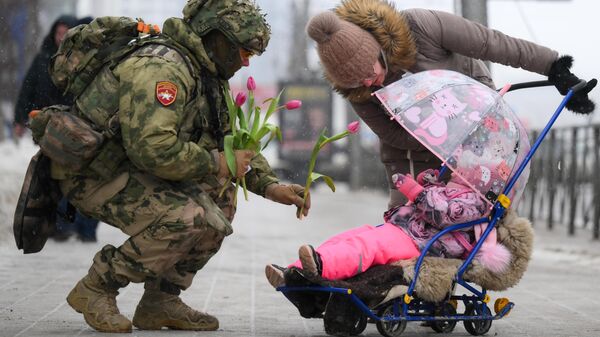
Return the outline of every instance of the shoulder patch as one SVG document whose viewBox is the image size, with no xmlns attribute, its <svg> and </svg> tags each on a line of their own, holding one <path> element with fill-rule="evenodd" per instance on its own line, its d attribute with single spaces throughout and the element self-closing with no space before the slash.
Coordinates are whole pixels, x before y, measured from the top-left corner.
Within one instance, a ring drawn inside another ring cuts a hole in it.
<svg viewBox="0 0 600 337">
<path fill-rule="evenodd" d="M 156 97 L 159 102 L 164 106 L 168 106 L 172 104 L 176 100 L 177 94 L 177 86 L 173 83 L 169 81 L 161 81 L 156 83 Z"/>
</svg>

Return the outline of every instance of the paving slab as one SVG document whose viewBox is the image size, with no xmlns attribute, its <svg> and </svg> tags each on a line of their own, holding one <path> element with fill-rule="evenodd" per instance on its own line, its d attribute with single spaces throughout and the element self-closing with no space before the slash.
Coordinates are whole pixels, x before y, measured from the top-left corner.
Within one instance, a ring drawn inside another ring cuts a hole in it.
<svg viewBox="0 0 600 337">
<path fill-rule="evenodd" d="M 270 287 L 263 274 L 265 263 L 290 263 L 297 254 L 297 248 L 304 243 L 318 244 L 332 234 L 364 224 L 377 224 L 386 206 L 386 196 L 377 192 L 363 191 L 349 191 L 341 186 L 335 194 L 319 187 L 313 194 L 313 208 L 309 217 L 301 221 L 295 219 L 293 208 L 275 204 L 251 194 L 249 202 L 241 200 L 234 225 L 235 233 L 226 239 L 221 250 L 197 276 L 191 288 L 181 295 L 193 307 L 215 314 L 220 320 L 220 330 L 212 332 L 146 331 L 134 330 L 132 334 L 110 334 L 110 336 L 279 336 L 326 336 L 320 319 L 302 319 L 291 303 Z M 558 230 L 548 233 L 540 225 L 537 231 L 533 257 L 527 272 L 519 284 L 508 291 L 491 294 L 493 299 L 500 296 L 508 297 L 517 305 L 507 318 L 494 322 L 488 336 L 600 336 L 600 288 L 598 282 L 600 271 L 600 242 L 591 240 L 585 231 L 579 232 L 577 237 L 568 238 Z M 57 336 L 93 336 L 104 335 L 89 328 L 81 317 L 66 304 L 65 297 L 73 286 L 86 272 L 95 253 L 106 243 L 119 244 L 127 237 L 108 225 L 100 224 L 97 243 L 81 243 L 74 239 L 61 243 L 50 241 L 41 253 L 26 256 L 17 251 L 11 239 L 0 240 L 0 337 Z M 123 314 L 131 318 L 143 291 L 142 285 L 132 284 L 121 291 L 117 301 Z M 410 322 L 403 336 L 440 336 L 429 328 Z M 379 336 L 375 326 L 370 323 L 362 336 Z M 452 336 L 470 336 L 460 322 Z"/>
</svg>

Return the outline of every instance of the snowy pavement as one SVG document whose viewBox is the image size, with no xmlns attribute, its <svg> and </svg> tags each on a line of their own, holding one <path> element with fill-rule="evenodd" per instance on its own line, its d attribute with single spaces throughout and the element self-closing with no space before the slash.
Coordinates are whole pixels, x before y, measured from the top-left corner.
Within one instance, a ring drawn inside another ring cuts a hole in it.
<svg viewBox="0 0 600 337">
<path fill-rule="evenodd" d="M 182 294 L 185 301 L 192 306 L 215 315 L 220 319 L 220 329 L 214 332 L 134 331 L 130 336 L 326 336 L 321 320 L 301 318 L 295 308 L 280 294 L 274 291 L 266 281 L 263 272 L 266 262 L 284 264 L 293 260 L 300 245 L 306 243 L 318 244 L 332 234 L 366 223 L 377 223 L 386 205 L 386 196 L 373 192 L 349 192 L 341 186 L 335 194 L 326 189 L 317 188 L 313 195 L 313 208 L 309 217 L 301 221 L 295 219 L 293 209 L 251 195 L 248 202 L 241 200 L 232 235 L 226 239 L 221 250 L 197 276 L 191 288 Z M 0 145 L 0 155 L 5 155 L 0 165 L 1 188 L 0 249 L 0 337 L 102 335 L 88 328 L 82 317 L 66 304 L 65 297 L 73 286 L 86 272 L 95 253 L 106 243 L 118 244 L 126 238 L 121 232 L 105 224 L 99 225 L 99 243 L 83 243 L 73 240 L 63 243 L 49 242 L 40 254 L 24 255 L 16 249 L 9 226 L 12 221 L 10 190 L 18 192 L 21 181 L 17 170 L 26 152 L 36 150 L 23 144 L 17 156 Z M 492 301 L 501 296 L 510 298 L 516 305 L 508 317 L 493 323 L 488 336 L 600 336 L 600 288 L 597 283 L 600 272 L 600 242 L 590 240 L 590 235 L 581 230 L 576 238 L 566 238 L 558 227 L 555 234 L 542 230 L 536 233 L 535 251 L 528 270 L 519 285 L 505 292 L 492 294 Z M 143 290 L 141 285 L 133 284 L 121 291 L 118 302 L 121 312 L 131 318 Z M 411 322 L 403 336 L 438 336 L 430 329 Z M 375 326 L 370 324 L 362 336 L 379 336 Z M 469 336 L 460 322 L 452 336 Z"/>
</svg>

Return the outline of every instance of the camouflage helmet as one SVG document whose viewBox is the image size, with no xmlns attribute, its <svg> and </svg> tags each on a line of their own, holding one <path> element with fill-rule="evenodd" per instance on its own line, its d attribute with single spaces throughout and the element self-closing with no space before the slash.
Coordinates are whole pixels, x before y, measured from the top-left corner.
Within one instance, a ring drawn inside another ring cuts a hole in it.
<svg viewBox="0 0 600 337">
<path fill-rule="evenodd" d="M 191 27 L 194 32 L 200 36 L 203 36 L 212 30 L 217 29 L 235 44 L 257 54 L 262 54 L 267 46 L 270 36 L 270 27 L 265 20 L 265 16 L 260 12 L 260 8 L 252 1 L 248 0 L 189 0 L 183 10 L 184 19 Z"/>
</svg>

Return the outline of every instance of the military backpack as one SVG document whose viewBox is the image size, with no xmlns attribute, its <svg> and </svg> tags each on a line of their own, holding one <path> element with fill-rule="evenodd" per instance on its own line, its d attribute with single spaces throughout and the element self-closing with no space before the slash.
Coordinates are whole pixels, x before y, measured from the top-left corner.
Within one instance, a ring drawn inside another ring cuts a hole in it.
<svg viewBox="0 0 600 337">
<path fill-rule="evenodd" d="M 72 106 L 55 105 L 30 112 L 30 126 L 34 140 L 40 146 L 40 150 L 32 159 L 26 174 L 14 216 L 13 229 L 17 246 L 25 253 L 39 252 L 43 247 L 49 235 L 54 231 L 57 212 L 57 205 L 62 196 L 57 182 L 51 178 L 50 169 L 51 160 L 74 171 L 78 171 L 88 166 L 103 148 L 114 157 L 120 153 L 110 140 L 119 129 L 118 120 L 111 120 L 109 125 L 97 125 L 77 114 Z M 69 30 L 58 51 L 52 58 L 49 69 L 50 76 L 57 87 L 77 99 L 104 67 L 117 64 L 145 43 L 139 41 L 144 37 L 159 34 L 159 28 L 125 17 L 100 17 L 85 25 L 80 25 Z M 111 168 L 102 168 L 100 172 L 109 172 Z"/>
<path fill-rule="evenodd" d="M 161 32 L 157 25 L 150 26 L 139 20 L 137 21 L 127 17 L 99 17 L 88 24 L 75 27 L 69 30 L 55 55 L 53 57 L 49 67 L 51 78 L 56 86 L 76 98 L 84 91 L 104 66 L 111 64 L 115 65 L 132 52 L 139 47 L 138 38 L 149 35 L 156 35 Z"/>
<path fill-rule="evenodd" d="M 142 37 L 159 34 L 159 28 L 125 17 L 100 17 L 85 25 L 80 25 L 69 30 L 59 48 L 57 53 L 53 56 L 49 66 L 49 73 L 55 85 L 76 100 L 85 90 L 103 68 L 115 66 L 123 59 L 139 48 Z M 71 107 L 61 106 L 53 106 L 45 108 L 31 116 L 30 128 L 35 142 L 39 144 L 43 154 L 72 171 L 78 171 L 87 166 L 107 140 L 118 133 L 119 125 L 117 120 L 110 121 L 104 125 L 100 125 L 77 114 Z"/>
</svg>

